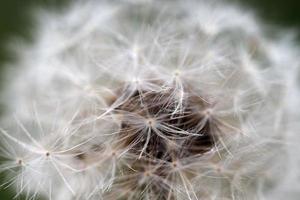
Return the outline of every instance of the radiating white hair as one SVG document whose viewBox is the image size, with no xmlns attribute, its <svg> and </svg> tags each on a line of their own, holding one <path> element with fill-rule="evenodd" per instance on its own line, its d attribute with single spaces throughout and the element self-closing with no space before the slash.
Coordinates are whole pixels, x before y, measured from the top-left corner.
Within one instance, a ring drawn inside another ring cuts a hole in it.
<svg viewBox="0 0 300 200">
<path fill-rule="evenodd" d="M 277 38 L 267 34 L 264 26 L 250 13 L 240 8 L 217 1 L 212 2 L 191 0 L 184 1 L 77 1 L 60 13 L 39 11 L 36 17 L 38 23 L 33 45 L 14 46 L 20 57 L 6 73 L 9 81 L 1 96 L 7 108 L 2 118 L 0 132 L 2 157 L 5 161 L 0 166 L 0 171 L 6 173 L 7 179 L 3 186 L 15 185 L 18 195 L 23 194 L 30 200 L 40 195 L 53 200 L 94 199 L 115 200 L 128 199 L 160 199 L 164 200 L 229 199 L 296 199 L 300 197 L 299 148 L 299 96 L 299 51 L 290 33 L 277 34 Z"/>
</svg>

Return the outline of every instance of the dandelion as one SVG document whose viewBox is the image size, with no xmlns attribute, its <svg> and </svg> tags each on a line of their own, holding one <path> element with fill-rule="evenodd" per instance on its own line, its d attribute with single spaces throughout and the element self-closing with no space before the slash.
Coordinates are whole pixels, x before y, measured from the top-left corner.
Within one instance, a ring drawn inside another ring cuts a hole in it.
<svg viewBox="0 0 300 200">
<path fill-rule="evenodd" d="M 133 199 L 191 200 L 208 199 L 297 199 L 300 193 L 299 184 L 297 131 L 299 115 L 297 111 L 299 92 L 297 78 L 299 73 L 298 50 L 293 41 L 282 34 L 276 40 L 268 36 L 262 23 L 251 14 L 237 7 L 219 2 L 190 1 L 125 1 L 115 2 L 101 1 L 75 2 L 62 13 L 37 12 L 38 29 L 35 35 L 35 43 L 24 47 L 19 53 L 21 59 L 15 62 L 15 69 L 7 72 L 10 84 L 3 93 L 2 97 L 7 109 L 2 117 L 0 129 L 2 162 L 0 169 L 7 177 L 2 188 L 13 186 L 17 189 L 16 197 L 24 193 L 28 200 L 41 196 L 47 199 L 99 199 L 112 200 Z"/>
</svg>

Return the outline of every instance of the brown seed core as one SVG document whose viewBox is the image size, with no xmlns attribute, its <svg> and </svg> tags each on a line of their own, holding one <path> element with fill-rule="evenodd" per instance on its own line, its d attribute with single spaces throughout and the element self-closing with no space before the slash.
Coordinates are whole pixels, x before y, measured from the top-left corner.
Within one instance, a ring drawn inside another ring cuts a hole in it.
<svg viewBox="0 0 300 200">
<path fill-rule="evenodd" d="M 130 147 L 132 154 L 136 154 L 136 160 L 131 164 L 131 168 L 134 169 L 134 173 L 138 171 L 147 176 L 149 172 L 145 172 L 149 166 L 155 166 L 153 174 L 164 179 L 169 179 L 168 172 L 178 167 L 178 161 L 184 158 L 196 155 L 201 155 L 212 149 L 216 138 L 212 134 L 210 120 L 207 120 L 210 115 L 210 105 L 203 98 L 196 95 L 189 91 L 185 91 L 184 95 L 180 96 L 174 88 L 157 91 L 148 91 L 144 90 L 134 91 L 135 92 L 113 111 L 122 116 L 121 129 L 119 134 L 121 146 Z M 166 186 L 162 188 L 156 186 L 160 184 L 151 184 L 151 190 L 162 195 L 159 199 L 173 199 L 170 195 L 170 189 Z M 137 183 L 131 187 L 136 189 Z M 134 116 L 138 116 L 135 120 Z"/>
<path fill-rule="evenodd" d="M 124 145 L 130 145 L 134 144 L 133 152 L 139 154 L 146 144 L 146 148 L 145 152 L 148 157 L 165 160 L 171 162 L 175 159 L 179 159 L 185 156 L 190 156 L 198 154 L 202 154 L 210 150 L 213 146 L 214 142 L 211 134 L 210 123 L 206 116 L 204 116 L 205 110 L 209 110 L 208 103 L 198 96 L 187 94 L 182 100 L 181 110 L 174 112 L 178 105 L 178 98 L 174 95 L 176 91 L 170 89 L 170 90 L 161 92 L 147 91 L 140 92 L 136 91 L 129 99 L 117 108 L 116 107 L 115 112 L 125 113 L 120 134 L 121 139 L 124 143 Z M 127 120 L 126 114 L 130 115 L 131 112 L 136 116 L 147 119 L 148 128 L 150 128 L 150 137 L 147 145 L 147 130 L 139 130 L 134 121 Z M 171 149 L 167 146 L 171 143 L 175 144 L 175 148 Z M 151 128 L 157 124 L 158 124 L 158 128 Z"/>
</svg>

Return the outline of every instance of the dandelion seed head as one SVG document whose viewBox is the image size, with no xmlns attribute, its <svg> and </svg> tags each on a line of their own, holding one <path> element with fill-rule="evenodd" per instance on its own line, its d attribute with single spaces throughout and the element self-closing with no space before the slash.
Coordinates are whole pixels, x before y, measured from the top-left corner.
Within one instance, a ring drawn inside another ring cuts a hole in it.
<svg viewBox="0 0 300 200">
<path fill-rule="evenodd" d="M 1 154 L 6 161 L 0 164 L 0 172 L 7 172 L 7 180 L 2 186 L 15 186 L 18 195 L 25 194 L 28 199 L 35 199 L 39 195 L 52 199 L 104 199 L 108 200 L 135 199 L 189 200 L 206 199 L 277 199 L 288 193 L 290 199 L 297 199 L 299 192 L 297 186 L 299 182 L 297 132 L 299 115 L 297 111 L 299 92 L 297 77 L 299 73 L 298 50 L 291 36 L 279 35 L 277 40 L 266 35 L 264 25 L 252 14 L 236 6 L 219 1 L 210 2 L 190 0 L 186 2 L 176 1 L 121 1 L 117 2 L 101 1 L 75 2 L 60 13 L 42 10 L 36 13 L 38 21 L 34 44 L 17 49 L 20 59 L 14 63 L 14 69 L 7 72 L 9 84 L 1 97 L 7 108 L 0 122 Z"/>
</svg>

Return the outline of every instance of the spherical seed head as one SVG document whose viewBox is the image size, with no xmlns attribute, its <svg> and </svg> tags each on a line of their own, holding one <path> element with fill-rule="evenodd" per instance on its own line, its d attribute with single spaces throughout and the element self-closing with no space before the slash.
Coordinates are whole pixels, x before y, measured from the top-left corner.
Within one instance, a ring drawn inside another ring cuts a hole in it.
<svg viewBox="0 0 300 200">
<path fill-rule="evenodd" d="M 296 124 L 299 115 L 297 111 L 299 95 L 297 84 L 298 63 L 294 59 L 299 57 L 298 49 L 285 38 L 276 41 L 267 37 L 258 21 L 250 14 L 236 7 L 217 2 L 189 0 L 185 1 L 145 2 L 113 2 L 99 1 L 75 2 L 61 14 L 46 14 L 41 12 L 37 15 L 40 22 L 34 45 L 28 46 L 20 52 L 20 62 L 13 64 L 20 67 L 7 76 L 11 79 L 5 99 L 8 110 L 1 122 L 1 149 L 8 163 L 0 166 L 0 170 L 9 168 L 9 183 L 14 182 L 19 194 L 23 191 L 34 199 L 37 193 L 54 200 L 91 199 L 121 200 L 126 199 L 160 199 L 165 200 L 202 199 L 274 199 L 281 196 L 298 199 L 297 178 L 299 174 L 296 145 L 292 141 L 299 141 Z"/>
</svg>

